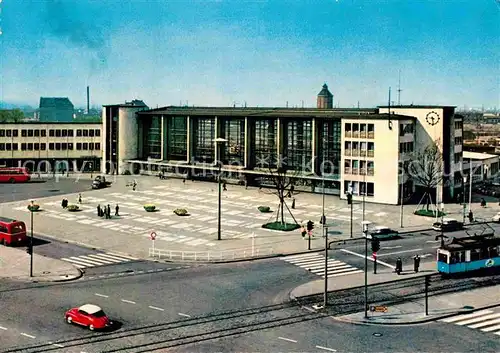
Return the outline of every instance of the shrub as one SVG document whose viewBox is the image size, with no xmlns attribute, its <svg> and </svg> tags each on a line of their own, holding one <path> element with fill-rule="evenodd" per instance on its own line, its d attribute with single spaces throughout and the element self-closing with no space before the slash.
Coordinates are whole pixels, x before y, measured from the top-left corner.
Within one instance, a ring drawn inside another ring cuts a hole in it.
<svg viewBox="0 0 500 353">
<path fill-rule="evenodd" d="M 178 208 L 180 209 L 176 209 L 173 211 L 176 215 L 181 216 L 187 216 L 188 214 L 187 210 L 186 209 L 182 209 Z"/>
<path fill-rule="evenodd" d="M 122 172 L 122 175 L 131 175 L 131 174 L 130 170 L 126 170 Z"/>
<path fill-rule="evenodd" d="M 154 212 L 156 209 L 156 205 L 152 204 L 147 204 L 143 206 L 146 211 L 149 212 Z"/>
<path fill-rule="evenodd" d="M 274 230 L 283 231 L 292 231 L 297 229 L 301 227 L 299 224 L 293 223 L 288 223 L 274 222 L 270 222 L 272 223 L 267 223 L 262 225 L 262 228 Z"/>
<path fill-rule="evenodd" d="M 259 205 L 258 210 L 263 213 L 267 213 L 271 212 L 270 207 L 268 206 L 260 206 Z"/>
<path fill-rule="evenodd" d="M 436 212 L 435 210 L 431 210 L 421 209 L 414 212 L 415 215 L 427 217 L 436 217 Z M 438 212 L 438 217 L 445 216 L 446 214 L 446 213 L 439 211 Z"/>
<path fill-rule="evenodd" d="M 79 207 L 78 205 L 70 204 L 72 205 L 68 205 L 67 208 L 68 211 L 73 212 L 79 211 Z"/>
<path fill-rule="evenodd" d="M 28 210 L 32 212 L 34 212 L 39 211 L 40 207 L 40 205 L 36 204 L 31 204 L 27 206 Z"/>
</svg>

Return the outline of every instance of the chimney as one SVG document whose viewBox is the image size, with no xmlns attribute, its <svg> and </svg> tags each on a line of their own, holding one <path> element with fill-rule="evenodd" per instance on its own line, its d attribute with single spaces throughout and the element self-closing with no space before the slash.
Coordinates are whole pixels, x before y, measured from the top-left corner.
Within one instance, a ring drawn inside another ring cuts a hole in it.
<svg viewBox="0 0 500 353">
<path fill-rule="evenodd" d="M 90 110 L 90 95 L 89 86 L 87 86 L 87 114 L 89 114 Z"/>
</svg>

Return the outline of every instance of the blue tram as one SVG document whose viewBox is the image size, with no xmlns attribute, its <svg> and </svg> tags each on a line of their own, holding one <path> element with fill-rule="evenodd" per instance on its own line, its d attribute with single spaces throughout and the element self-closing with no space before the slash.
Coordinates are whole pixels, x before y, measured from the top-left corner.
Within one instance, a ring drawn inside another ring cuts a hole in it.
<svg viewBox="0 0 500 353">
<path fill-rule="evenodd" d="M 473 237 L 454 238 L 451 243 L 445 245 L 437 250 L 437 268 L 440 273 L 447 274 L 458 274 L 468 272 L 495 268 L 500 269 L 500 239 L 492 236 L 471 236 Z"/>
</svg>

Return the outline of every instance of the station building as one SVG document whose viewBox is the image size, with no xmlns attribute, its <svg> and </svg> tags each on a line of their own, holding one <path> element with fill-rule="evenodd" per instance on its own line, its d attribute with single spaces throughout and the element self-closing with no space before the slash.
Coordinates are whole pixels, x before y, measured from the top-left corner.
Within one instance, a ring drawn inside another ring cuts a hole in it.
<svg viewBox="0 0 500 353">
<path fill-rule="evenodd" d="M 101 167 L 102 153 L 102 123 L 74 122 L 69 123 L 53 122 L 19 122 L 17 123 L 0 123 L 0 166 L 9 167 L 27 167 L 32 172 L 38 172 L 42 173 L 56 171 L 99 171 Z"/>
<path fill-rule="evenodd" d="M 103 106 L 103 155 L 102 172 L 119 174 L 148 170 L 154 173 L 161 170 L 168 174 L 185 176 L 189 178 L 211 178 L 218 173 L 218 162 L 222 163 L 223 178 L 253 185 L 271 184 L 269 168 L 284 164 L 293 171 L 288 173 L 295 178 L 296 189 L 331 194 L 346 198 L 346 193 L 351 191 L 354 200 L 390 204 L 405 202 L 413 195 L 418 194 L 419 186 L 402 171 L 411 160 L 413 153 L 435 142 L 442 154 L 444 177 L 434 192 L 439 202 L 453 200 L 457 189 L 461 187 L 463 121 L 452 106 L 387 106 L 353 109 L 333 108 L 333 97 L 325 83 L 317 98 L 317 108 L 185 107 L 175 105 L 150 110 L 142 100 Z"/>
</svg>

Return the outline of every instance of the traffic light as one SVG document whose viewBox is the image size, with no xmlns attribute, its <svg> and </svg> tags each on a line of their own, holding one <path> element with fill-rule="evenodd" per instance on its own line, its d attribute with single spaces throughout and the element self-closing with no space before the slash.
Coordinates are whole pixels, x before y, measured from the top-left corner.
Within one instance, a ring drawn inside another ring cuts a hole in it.
<svg viewBox="0 0 500 353">
<path fill-rule="evenodd" d="M 32 247 L 31 246 L 27 246 L 26 251 L 27 254 L 31 255 L 32 253 Z"/>
<path fill-rule="evenodd" d="M 313 222 L 309 220 L 307 223 L 307 231 L 311 232 L 314 228 L 314 224 Z"/>
<path fill-rule="evenodd" d="M 349 193 L 347 193 L 347 201 L 348 205 L 351 205 L 352 203 L 352 195 Z"/>
<path fill-rule="evenodd" d="M 374 253 L 378 252 L 380 249 L 380 240 L 378 238 L 374 237 L 373 237 L 371 241 L 371 248 Z"/>
</svg>

